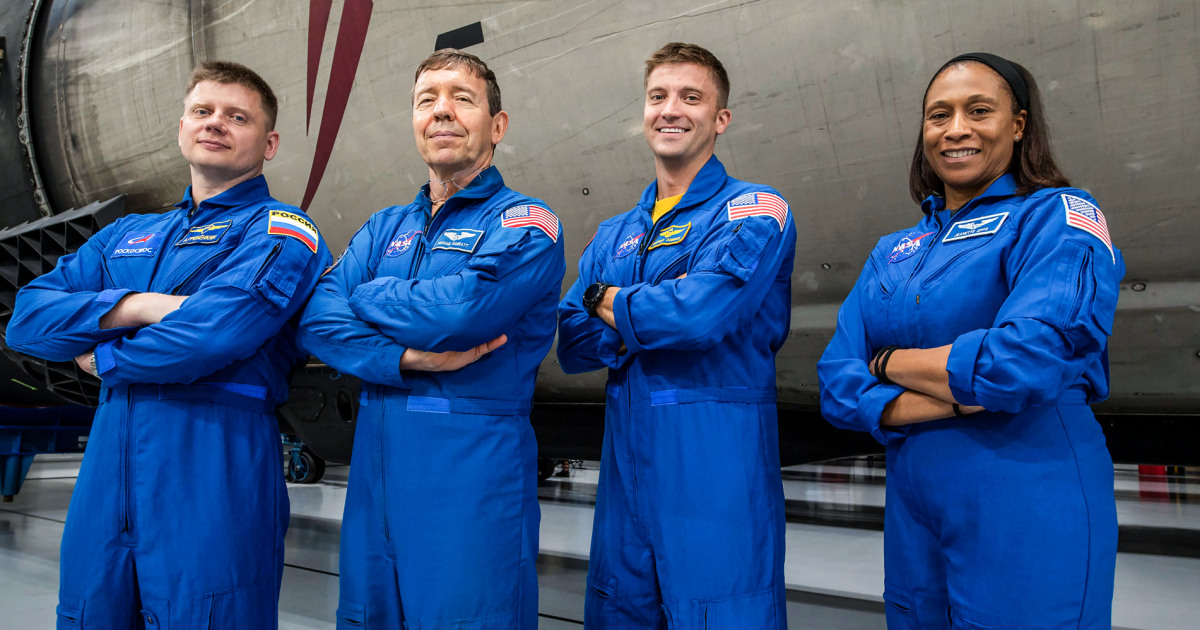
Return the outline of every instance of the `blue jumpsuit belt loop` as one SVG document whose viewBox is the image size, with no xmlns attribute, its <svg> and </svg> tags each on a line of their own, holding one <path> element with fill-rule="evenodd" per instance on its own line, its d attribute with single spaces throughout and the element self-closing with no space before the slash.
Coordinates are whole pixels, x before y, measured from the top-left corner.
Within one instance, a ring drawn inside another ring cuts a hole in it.
<svg viewBox="0 0 1200 630">
<path fill-rule="evenodd" d="M 107 388 L 106 400 L 113 398 L 115 392 L 118 395 L 126 391 L 133 397 L 143 399 L 173 400 L 209 402 L 257 413 L 273 414 L 277 403 L 267 399 L 267 387 L 259 385 L 209 382 L 184 385 L 178 384 L 134 384 L 127 387 Z"/>
<path fill-rule="evenodd" d="M 710 387 L 706 388 L 675 389 L 650 391 L 650 406 L 655 406 L 701 402 L 719 402 L 761 404 L 777 402 L 775 389 L 757 388 Z"/>
<path fill-rule="evenodd" d="M 436 413 L 454 413 L 484 415 L 523 416 L 529 415 L 531 408 L 531 400 L 516 401 L 464 398 L 451 398 L 427 396 L 405 395 L 398 397 L 408 411 Z"/>
</svg>

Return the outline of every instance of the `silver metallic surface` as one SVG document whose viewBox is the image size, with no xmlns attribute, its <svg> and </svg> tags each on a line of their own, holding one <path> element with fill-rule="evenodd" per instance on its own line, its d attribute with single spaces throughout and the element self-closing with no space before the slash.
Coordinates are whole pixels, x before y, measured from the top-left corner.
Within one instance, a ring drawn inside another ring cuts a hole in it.
<svg viewBox="0 0 1200 630">
<path fill-rule="evenodd" d="M 344 122 L 310 212 L 334 251 L 340 250 L 373 210 L 409 201 L 428 176 L 413 147 L 408 94 L 415 65 L 431 51 L 436 35 L 479 21 L 486 41 L 468 50 L 486 59 L 498 75 L 512 124 L 495 160 L 511 187 L 547 200 L 565 223 L 570 284 L 578 256 L 599 222 L 630 207 L 653 176 L 652 157 L 641 136 L 642 62 L 659 44 L 676 40 L 699 42 L 722 58 L 731 75 L 733 124 L 718 143 L 717 153 L 734 176 L 775 186 L 790 202 L 800 231 L 793 284 L 793 334 L 778 359 L 781 401 L 812 407 L 817 403 L 816 361 L 831 335 L 837 307 L 853 285 L 867 254 L 880 235 L 916 223 L 920 210 L 908 199 L 907 170 L 919 126 L 920 97 L 931 75 L 948 57 L 973 50 L 993 51 L 1027 65 L 1042 88 L 1060 162 L 1077 185 L 1095 194 L 1128 264 L 1127 284 L 1145 283 L 1146 292 L 1123 291 L 1111 346 L 1113 392 L 1108 411 L 1195 413 L 1200 407 L 1200 211 L 1196 183 L 1200 173 L 1200 14 L 1196 0 L 1143 3 L 1065 0 L 951 3 L 940 0 L 810 0 L 690 1 L 544 0 L 444 4 L 377 0 Z M 259 70 L 280 96 L 281 151 L 266 171 L 275 196 L 299 204 L 312 165 L 343 3 L 335 1 L 317 77 L 311 134 L 304 133 L 308 3 L 288 1 L 55 0 L 42 11 L 29 93 L 34 136 L 46 188 L 55 211 L 128 192 L 130 207 L 156 211 L 176 202 L 189 179 L 175 141 L 184 82 L 195 57 L 239 60 Z M 543 367 L 538 394 L 544 400 L 600 400 L 604 375 L 565 376 L 549 357 Z"/>
</svg>

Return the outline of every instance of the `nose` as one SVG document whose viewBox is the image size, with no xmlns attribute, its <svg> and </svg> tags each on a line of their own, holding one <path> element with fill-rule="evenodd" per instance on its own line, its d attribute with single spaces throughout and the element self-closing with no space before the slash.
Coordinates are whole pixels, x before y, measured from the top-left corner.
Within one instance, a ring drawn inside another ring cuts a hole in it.
<svg viewBox="0 0 1200 630">
<path fill-rule="evenodd" d="M 206 131 L 217 133 L 224 133 L 224 122 L 221 116 L 215 115 L 211 115 L 206 118 L 204 125 Z"/>
<path fill-rule="evenodd" d="M 671 120 L 678 118 L 682 115 L 681 108 L 681 103 L 680 99 L 674 96 L 670 96 L 666 100 L 660 112 L 661 116 L 666 119 Z"/>
<path fill-rule="evenodd" d="M 435 119 L 440 121 L 453 120 L 454 117 L 453 102 L 450 96 L 444 96 L 437 97 L 434 103 L 433 114 Z"/>
<path fill-rule="evenodd" d="M 971 129 L 965 112 L 955 112 L 951 117 L 950 121 L 946 128 L 945 138 L 949 140 L 961 140 L 971 135 Z"/>
</svg>

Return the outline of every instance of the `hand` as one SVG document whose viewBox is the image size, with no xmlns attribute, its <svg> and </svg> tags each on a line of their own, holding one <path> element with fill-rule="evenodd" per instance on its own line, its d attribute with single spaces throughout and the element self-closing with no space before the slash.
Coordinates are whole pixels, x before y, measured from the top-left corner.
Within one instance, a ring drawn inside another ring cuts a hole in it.
<svg viewBox="0 0 1200 630">
<path fill-rule="evenodd" d="M 458 370 L 472 363 L 506 343 L 508 337 L 502 334 L 497 338 L 466 351 L 430 352 L 407 348 L 401 358 L 400 369 L 434 372 L 453 371 Z"/>
<path fill-rule="evenodd" d="M 145 326 L 159 323 L 166 315 L 178 309 L 189 296 L 179 296 L 156 293 L 130 293 L 119 300 L 116 306 L 102 317 L 100 321 L 100 328 L 104 329 Z"/>
<path fill-rule="evenodd" d="M 613 307 L 615 296 L 621 289 L 620 287 L 610 286 L 605 292 L 600 302 L 596 307 L 596 314 L 601 320 L 611 328 L 616 329 Z"/>
<path fill-rule="evenodd" d="M 94 359 L 94 350 L 77 356 L 74 360 L 78 367 L 83 371 L 94 376 L 99 376 L 93 369 Z"/>
</svg>

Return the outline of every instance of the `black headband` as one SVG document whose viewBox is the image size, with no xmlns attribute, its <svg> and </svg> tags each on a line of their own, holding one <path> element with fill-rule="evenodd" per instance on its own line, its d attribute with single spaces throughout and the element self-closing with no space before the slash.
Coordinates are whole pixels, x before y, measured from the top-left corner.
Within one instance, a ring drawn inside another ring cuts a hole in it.
<svg viewBox="0 0 1200 630">
<path fill-rule="evenodd" d="M 1027 111 L 1029 110 L 1029 92 L 1027 84 L 1015 64 L 1003 58 L 993 54 L 981 52 L 976 52 L 959 55 L 946 62 L 935 74 L 929 85 L 948 67 L 958 62 L 965 61 L 974 61 L 984 64 L 1000 75 L 1009 86 L 1019 107 Z M 927 86 L 926 93 L 927 95 L 929 86 Z"/>
</svg>

